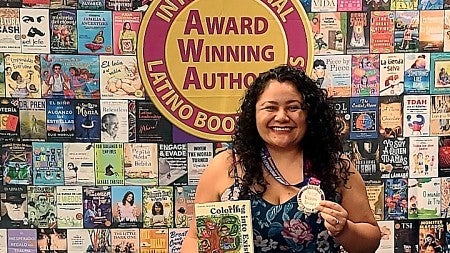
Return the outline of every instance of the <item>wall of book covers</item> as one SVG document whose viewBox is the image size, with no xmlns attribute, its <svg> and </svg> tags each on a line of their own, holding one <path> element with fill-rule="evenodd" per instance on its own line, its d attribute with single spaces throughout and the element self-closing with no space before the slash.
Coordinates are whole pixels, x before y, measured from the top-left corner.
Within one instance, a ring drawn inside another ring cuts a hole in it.
<svg viewBox="0 0 450 253">
<path fill-rule="evenodd" d="M 0 143 L 1 180 L 0 193 L 0 252 L 178 252 L 192 217 L 196 183 L 207 164 L 215 154 L 230 147 L 228 142 L 196 137 L 182 130 L 165 116 L 148 96 L 139 70 L 145 66 L 138 64 L 138 38 L 145 11 L 154 4 L 165 5 L 159 13 L 161 20 L 170 20 L 172 11 L 192 1 L 107 0 L 1 0 L 0 5 Z M 312 75 L 332 95 L 342 132 L 344 150 L 354 163 L 366 182 L 370 203 L 383 235 L 379 252 L 449 252 L 450 241 L 450 75 L 450 0 L 305 0 L 301 2 L 285 1 L 230 1 L 221 1 L 221 7 L 233 13 L 231 6 L 262 2 L 276 11 L 281 19 L 288 17 L 296 5 L 303 6 L 312 55 L 308 60 Z M 224 24 L 227 38 L 237 38 L 239 31 L 251 31 L 248 21 L 221 21 L 217 17 L 205 29 L 218 29 L 214 24 Z M 244 61 L 268 68 L 282 62 L 272 55 L 269 46 L 260 54 L 265 63 L 256 62 L 256 50 Z M 264 32 L 264 19 L 254 18 L 254 34 Z M 211 57 L 223 58 L 223 52 L 211 50 Z M 248 75 L 235 82 L 248 82 L 254 75 Z M 225 61 L 232 62 L 235 56 L 229 51 Z"/>
</svg>

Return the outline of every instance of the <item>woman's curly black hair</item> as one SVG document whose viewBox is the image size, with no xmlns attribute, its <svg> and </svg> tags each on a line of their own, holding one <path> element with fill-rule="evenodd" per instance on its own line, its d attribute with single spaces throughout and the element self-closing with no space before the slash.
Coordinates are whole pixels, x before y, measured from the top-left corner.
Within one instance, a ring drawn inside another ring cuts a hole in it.
<svg viewBox="0 0 450 253">
<path fill-rule="evenodd" d="M 303 148 L 304 157 L 310 162 L 308 176 L 314 176 L 321 180 L 321 187 L 324 191 L 328 200 L 339 201 L 340 195 L 337 191 L 338 186 L 346 184 L 350 175 L 349 168 L 349 161 L 341 158 L 343 147 L 340 140 L 335 111 L 331 105 L 326 90 L 319 88 L 315 81 L 309 78 L 304 71 L 291 66 L 281 65 L 259 75 L 250 86 L 242 100 L 235 131 L 232 138 L 233 149 L 239 157 L 237 161 L 243 170 L 241 181 L 241 189 L 240 198 L 247 198 L 253 194 L 263 194 L 267 188 L 263 173 L 263 166 L 260 153 L 265 143 L 258 133 L 256 123 L 256 103 L 269 82 L 273 80 L 292 83 L 302 95 L 307 113 L 307 130 L 304 137 L 299 145 Z M 255 192 L 255 184 L 261 187 L 261 191 Z"/>
</svg>

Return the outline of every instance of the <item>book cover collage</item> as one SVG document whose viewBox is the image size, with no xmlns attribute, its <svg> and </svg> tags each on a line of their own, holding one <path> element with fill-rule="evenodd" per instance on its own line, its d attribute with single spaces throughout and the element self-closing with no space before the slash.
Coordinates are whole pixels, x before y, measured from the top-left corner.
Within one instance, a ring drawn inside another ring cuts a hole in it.
<svg viewBox="0 0 450 253">
<path fill-rule="evenodd" d="M 170 123 L 156 108 L 147 96 L 139 74 L 136 56 L 138 32 L 143 13 L 152 1 L 122 0 L 1 0 L 0 6 L 0 155 L 2 182 L 0 188 L 0 252 L 178 252 L 192 216 L 196 185 L 205 167 L 215 154 L 229 148 L 229 143 L 202 140 L 189 136 Z M 424 252 L 432 249 L 436 252 L 450 252 L 450 86 L 450 2 L 439 0 L 303 0 L 314 44 L 313 77 L 333 98 L 345 151 L 365 180 L 372 210 L 384 235 L 378 252 Z"/>
</svg>

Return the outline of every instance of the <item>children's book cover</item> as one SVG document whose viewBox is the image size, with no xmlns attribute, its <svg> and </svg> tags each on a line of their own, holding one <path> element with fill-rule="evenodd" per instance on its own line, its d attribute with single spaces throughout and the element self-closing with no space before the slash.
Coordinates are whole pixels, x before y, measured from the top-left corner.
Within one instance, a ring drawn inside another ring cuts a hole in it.
<svg viewBox="0 0 450 253">
<path fill-rule="evenodd" d="M 384 210 L 385 208 L 384 219 L 386 220 L 390 220 L 407 219 L 408 209 L 408 196 L 407 192 L 408 188 L 408 180 L 405 178 L 391 178 L 385 180 L 385 186 L 384 191 L 385 198 L 385 202 Z"/>
<path fill-rule="evenodd" d="M 20 24 L 22 53 L 50 53 L 50 41 L 49 16 L 49 9 L 39 9 L 35 8 L 31 9 L 24 8 L 20 8 Z"/>
<path fill-rule="evenodd" d="M 112 213 L 111 190 L 111 186 L 83 186 L 83 225 L 85 229 L 92 229 L 107 228 L 111 226 L 112 222 Z M 89 230 L 94 233 L 96 230 Z"/>
<path fill-rule="evenodd" d="M 350 120 L 351 124 L 350 133 L 350 139 L 354 140 L 357 139 L 373 139 L 378 138 L 378 119 L 379 115 L 378 106 L 378 97 L 351 97 L 350 100 Z"/>
<path fill-rule="evenodd" d="M 7 245 L 8 253 L 22 252 L 24 251 L 31 253 L 37 253 L 37 233 L 36 229 L 8 229 L 7 234 Z"/>
<path fill-rule="evenodd" d="M 63 143 L 64 165 L 64 181 L 65 185 L 95 185 L 94 162 L 95 157 L 94 148 L 94 144 L 90 143 Z"/>
<path fill-rule="evenodd" d="M 450 70 L 450 53 L 431 53 L 430 56 L 430 94 L 439 94 L 450 93 L 450 86 L 449 88 L 450 81 L 450 77 L 448 73 Z"/>
<path fill-rule="evenodd" d="M 201 175 L 202 175 L 204 170 L 209 163 L 213 157 L 213 143 L 187 143 L 188 175 L 188 185 L 197 185 Z"/>
<path fill-rule="evenodd" d="M 123 143 L 95 143 L 95 161 L 96 185 L 124 185 L 124 164 Z"/>
<path fill-rule="evenodd" d="M 380 138 L 380 164 L 381 178 L 407 178 L 408 176 L 410 163 L 409 162 L 409 138 Z"/>
<path fill-rule="evenodd" d="M 313 71 L 311 77 L 312 79 L 316 80 L 316 81 L 320 88 L 326 89 L 329 97 L 351 97 L 351 55 L 325 55 L 323 56 L 315 56 L 313 64 Z"/>
<path fill-rule="evenodd" d="M 169 252 L 174 253 L 181 253 L 181 247 L 184 240 L 187 234 L 188 230 L 188 228 L 169 228 Z"/>
<path fill-rule="evenodd" d="M 50 52 L 55 54 L 59 53 L 64 54 L 77 54 L 77 37 L 76 10 L 50 10 L 50 21 L 51 37 Z"/>
<path fill-rule="evenodd" d="M 184 227 L 188 227 L 192 219 L 194 219 L 194 202 L 196 190 L 196 185 L 189 185 L 185 186 L 176 186 L 174 189 L 174 193 L 175 201 L 174 199 L 175 217 L 175 227 L 180 228 Z"/>
<path fill-rule="evenodd" d="M 370 33 L 370 53 L 394 53 L 394 25 L 395 11 L 371 11 Z"/>
<path fill-rule="evenodd" d="M 394 221 L 392 220 L 385 220 L 381 221 L 377 221 L 379 228 L 380 228 L 381 236 L 380 244 L 376 252 L 379 253 L 392 253 L 394 249 Z"/>
<path fill-rule="evenodd" d="M 142 202 L 142 186 L 111 186 L 112 198 L 112 212 L 113 222 L 112 226 L 116 228 L 138 228 L 142 227 Z"/>
<path fill-rule="evenodd" d="M 64 160 L 62 143 L 50 142 L 33 142 L 33 181 L 34 185 L 64 185 L 64 173 L 63 168 L 64 164 Z"/>
<path fill-rule="evenodd" d="M 188 181 L 188 173 L 187 168 L 188 164 L 187 160 L 187 144 L 186 143 L 182 144 L 158 144 L 159 148 L 159 159 L 158 157 L 159 165 L 159 185 L 187 185 Z"/>
<path fill-rule="evenodd" d="M 409 177 L 413 178 L 438 177 L 438 166 L 437 162 L 438 152 L 438 137 L 422 136 L 420 137 L 410 137 L 410 151 L 409 155 L 410 165 Z"/>
<path fill-rule="evenodd" d="M 2 215 L 1 213 L 0 227 L 9 229 L 14 228 L 29 228 L 27 205 L 28 207 L 27 194 L 27 186 L 23 185 L 5 185 L 0 187 L 2 188 L 0 195 L 1 207 Z"/>
<path fill-rule="evenodd" d="M 128 100 L 128 141 L 129 143 L 133 143 L 136 142 L 136 137 L 137 139 L 136 132 L 136 108 L 136 101 L 138 100 Z"/>
<path fill-rule="evenodd" d="M 350 143 L 352 152 L 350 158 L 353 163 L 365 181 L 366 180 L 377 180 L 381 179 L 381 174 L 379 162 L 380 153 L 378 139 L 369 139 L 365 138 L 367 139 L 353 140 Z"/>
<path fill-rule="evenodd" d="M 128 142 L 128 132 L 129 128 L 128 111 L 128 100 L 100 100 L 101 116 L 101 142 Z"/>
<path fill-rule="evenodd" d="M 142 17 L 142 13 L 129 11 L 130 12 L 122 12 L 118 11 L 113 13 L 113 17 L 114 29 L 113 33 L 114 49 L 114 55 L 136 55 L 137 47 L 137 33 L 139 29 Z"/>
<path fill-rule="evenodd" d="M 387 96 L 385 97 L 379 97 L 379 136 L 386 138 L 395 138 L 403 136 L 403 117 L 402 119 L 403 113 L 403 100 L 401 96 Z"/>
<path fill-rule="evenodd" d="M 379 54 L 367 54 L 363 55 L 352 55 L 352 89 L 351 87 L 353 97 L 374 96 L 378 96 L 379 92 L 380 76 L 379 78 L 380 61 Z"/>
<path fill-rule="evenodd" d="M 444 220 L 440 219 L 434 219 L 430 220 L 419 220 L 419 246 L 420 252 L 444 252 L 445 242 L 446 240 L 445 235 Z"/>
<path fill-rule="evenodd" d="M 245 252 L 253 252 L 253 238 L 251 206 L 250 201 L 246 200 L 238 201 L 214 202 L 195 205 L 196 221 L 198 240 L 198 252 L 220 251 Z M 271 231 L 275 234 L 282 233 L 283 227 L 281 223 L 279 226 L 273 226 Z M 218 210 L 227 210 L 223 212 L 218 212 Z"/>
<path fill-rule="evenodd" d="M 101 123 L 100 112 L 100 100 L 87 100 L 73 100 L 74 105 L 75 135 L 75 140 L 81 142 L 100 142 Z"/>
<path fill-rule="evenodd" d="M 168 143 L 172 143 L 172 125 L 159 111 L 154 104 L 154 103 L 148 100 L 137 100 L 136 103 L 136 138 L 137 142 L 149 142 Z"/>
<path fill-rule="evenodd" d="M 63 97 L 85 99 L 100 98 L 99 69 L 99 60 L 98 56 L 77 55 L 47 55 L 43 54 L 41 57 L 42 94 L 45 97 Z"/>
<path fill-rule="evenodd" d="M 77 9 L 80 10 L 104 10 L 105 8 L 105 0 L 77 0 L 78 4 Z"/>
<path fill-rule="evenodd" d="M 450 218 L 450 177 L 441 177 L 441 204 L 441 218 Z"/>
<path fill-rule="evenodd" d="M 100 55 L 100 79 L 102 80 L 101 84 L 101 99 L 144 99 L 144 87 L 139 74 L 136 56 L 120 55 L 109 56 L 107 55 Z"/>
<path fill-rule="evenodd" d="M 42 228 L 37 230 L 37 240 L 38 248 L 39 252 L 43 252 L 62 253 L 67 252 L 67 230 L 65 229 L 46 228 Z"/>
<path fill-rule="evenodd" d="M 438 142 L 438 176 L 441 177 L 450 177 L 450 136 L 440 136 Z"/>
<path fill-rule="evenodd" d="M 408 206 L 409 204 L 408 213 L 408 219 L 428 219 L 439 218 L 441 215 L 441 207 L 440 203 L 441 199 L 441 178 L 408 178 Z"/>
<path fill-rule="evenodd" d="M 33 228 L 56 228 L 57 224 L 56 211 L 56 186 L 28 186 L 28 215 L 30 226 Z"/>
<path fill-rule="evenodd" d="M 156 143 L 124 143 L 124 159 L 125 181 L 125 185 L 158 185 L 158 147 Z"/>
<path fill-rule="evenodd" d="M 339 97 L 337 98 L 333 97 L 331 101 L 331 103 L 335 111 L 338 128 L 341 141 L 346 141 L 349 139 L 350 129 L 350 98 L 344 97 Z"/>
<path fill-rule="evenodd" d="M 346 49 L 347 54 L 369 54 L 370 38 L 370 12 L 349 12 L 348 14 L 347 27 L 349 32 L 347 34 Z"/>
<path fill-rule="evenodd" d="M 40 68 L 39 55 L 33 54 L 17 54 L 13 53 L 11 54 L 4 54 L 5 70 L 5 87 L 6 85 L 5 94 L 6 97 L 26 98 L 41 98 L 40 72 Z"/>
<path fill-rule="evenodd" d="M 314 55 L 344 54 L 347 36 L 347 13 L 343 12 L 337 12 L 327 13 L 321 12 L 323 13 L 309 13 L 308 15 L 310 22 L 312 30 L 312 35 L 314 43 Z"/>
<path fill-rule="evenodd" d="M 83 213 L 82 190 L 82 186 L 56 186 L 57 200 L 57 220 L 58 228 L 68 229 L 69 228 L 83 228 Z"/>
<path fill-rule="evenodd" d="M 449 119 L 450 111 L 450 95 L 431 95 L 430 122 L 430 136 L 446 136 L 450 135 L 450 117 Z"/>
<path fill-rule="evenodd" d="M 146 228 L 162 228 L 160 227 L 169 228 L 174 227 L 174 215 L 173 208 L 174 190 L 172 186 L 143 186 L 143 206 L 144 214 L 143 227 Z"/>
<path fill-rule="evenodd" d="M 420 15 L 419 44 L 419 52 L 443 52 L 443 40 L 444 18 L 444 10 L 426 10 L 424 11 L 420 11 Z"/>
<path fill-rule="evenodd" d="M 426 95 L 405 95 L 403 105 L 404 112 L 403 117 L 403 137 L 418 136 L 429 136 L 430 118 L 430 113 L 431 101 L 430 96 Z"/>
<path fill-rule="evenodd" d="M 68 252 L 77 252 L 100 253 L 107 253 L 112 252 L 111 247 L 111 234 L 109 229 L 67 229 L 67 246 Z"/>
<path fill-rule="evenodd" d="M 394 37 L 395 47 L 394 45 L 395 52 L 406 53 L 411 53 L 418 52 L 419 44 L 419 11 L 396 11 L 395 22 L 395 28 Z"/>
<path fill-rule="evenodd" d="M 155 228 L 151 229 L 140 229 L 140 252 L 143 253 L 162 252 L 166 252 L 169 247 L 169 243 L 168 230 L 167 228 Z"/>
<path fill-rule="evenodd" d="M 47 124 L 47 141 L 73 141 L 74 137 L 74 107 L 73 100 L 69 99 L 56 99 L 46 99 L 47 105 L 46 104 L 47 112 L 47 118 L 46 116 Z"/>
<path fill-rule="evenodd" d="M 19 100 L 16 98 L 4 98 L 0 100 L 0 141 L 6 141 L 10 140 L 12 141 L 16 141 L 20 138 L 19 115 Z"/>
<path fill-rule="evenodd" d="M 121 229 L 111 229 L 111 240 L 112 248 L 113 252 L 122 253 L 139 253 L 140 251 L 139 238 L 139 229 L 135 228 L 123 228 Z"/>
<path fill-rule="evenodd" d="M 419 220 L 394 220 L 394 252 L 397 253 L 411 252 L 412 253 L 419 253 L 419 247 L 418 249 L 419 241 Z"/>
<path fill-rule="evenodd" d="M 45 99 L 19 99 L 19 108 L 20 130 L 20 135 L 22 140 L 25 141 L 35 140 L 44 141 L 46 138 L 46 103 Z"/>
<path fill-rule="evenodd" d="M 0 52 L 5 52 L 21 53 L 20 25 L 20 13 L 18 8 L 1 8 L 0 11 Z"/>
<path fill-rule="evenodd" d="M 77 12 L 78 45 L 78 53 L 83 54 L 113 54 L 112 31 L 112 15 L 110 11 L 79 10 Z"/>
<path fill-rule="evenodd" d="M 19 184 L 24 185 L 28 185 L 32 183 L 32 165 L 33 161 L 32 154 L 32 144 L 28 142 L 20 142 L 16 143 L 5 143 L 1 144 L 1 162 L 3 175 L 3 182 L 5 185 L 9 184 L 14 185 Z"/>
<path fill-rule="evenodd" d="M 404 53 L 394 53 L 392 54 L 380 54 L 380 87 L 379 96 L 392 96 L 401 95 L 404 90 Z"/>
<path fill-rule="evenodd" d="M 355 12 L 362 11 L 363 5 L 363 1 L 365 0 L 337 0 L 337 11 L 340 12 Z"/>
</svg>

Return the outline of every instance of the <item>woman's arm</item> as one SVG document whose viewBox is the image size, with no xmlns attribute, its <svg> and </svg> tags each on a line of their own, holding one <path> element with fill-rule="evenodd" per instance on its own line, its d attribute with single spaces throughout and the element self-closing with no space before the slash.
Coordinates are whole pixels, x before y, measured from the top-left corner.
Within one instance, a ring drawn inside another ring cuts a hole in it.
<svg viewBox="0 0 450 253">
<path fill-rule="evenodd" d="M 335 237 L 337 242 L 343 246 L 349 253 L 366 253 L 375 252 L 379 245 L 381 237 L 380 230 L 369 205 L 368 199 L 364 182 L 361 176 L 352 163 L 350 163 L 350 176 L 346 185 L 341 187 L 342 201 L 341 205 L 330 201 L 323 201 L 318 209 L 325 221 L 325 226 L 331 235 Z"/>
<path fill-rule="evenodd" d="M 216 156 L 209 164 L 200 178 L 196 191 L 195 203 L 215 202 L 220 201 L 220 194 L 229 186 L 233 183 L 232 179 L 229 177 L 228 172 L 229 167 L 232 163 L 232 159 L 231 152 L 225 151 Z M 198 251 L 196 219 L 195 218 L 190 221 L 190 227 L 181 248 L 181 253 L 198 253 Z"/>
</svg>

